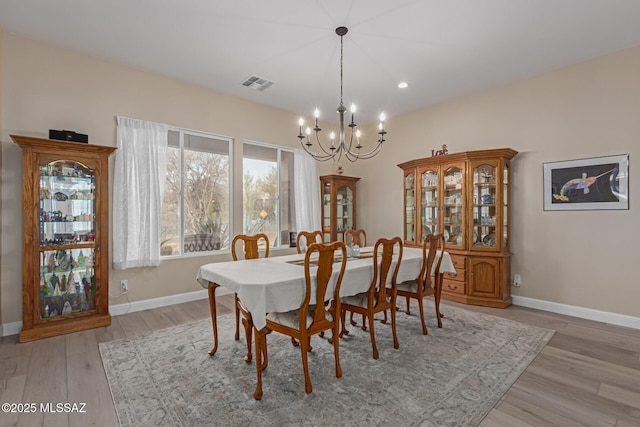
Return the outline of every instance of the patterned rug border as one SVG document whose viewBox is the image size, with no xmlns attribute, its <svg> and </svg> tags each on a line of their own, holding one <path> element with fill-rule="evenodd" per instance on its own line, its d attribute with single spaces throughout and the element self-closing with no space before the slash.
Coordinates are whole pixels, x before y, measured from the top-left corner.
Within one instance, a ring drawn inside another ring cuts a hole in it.
<svg viewBox="0 0 640 427">
<path fill-rule="evenodd" d="M 337 425 L 347 423 L 351 425 L 378 425 L 386 421 L 378 415 L 380 405 L 391 405 L 404 415 L 392 418 L 395 424 L 429 426 L 477 426 L 500 400 L 553 336 L 555 331 L 444 304 L 443 330 L 433 325 L 432 306 L 426 303 L 429 336 L 421 335 L 416 305 L 412 305 L 412 315 L 398 311 L 399 351 L 392 348 L 390 328 L 376 321 L 376 337 L 380 355 L 380 360 L 372 360 L 369 333 L 351 326 L 351 334 L 341 340 L 340 354 L 344 377 L 336 379 L 331 346 L 314 341 L 309 363 L 314 392 L 305 396 L 299 350 L 290 345 L 287 338 L 277 334 L 268 336 L 270 364 L 264 376 L 264 396 L 261 402 L 254 401 L 252 395 L 255 385 L 255 366 L 241 361 L 246 348 L 244 337 L 238 342 L 233 340 L 233 315 L 219 316 L 220 346 L 213 359 L 206 354 L 212 344 L 211 321 L 207 319 L 162 329 L 146 335 L 100 343 L 100 354 L 121 426 L 165 425 L 170 426 L 212 425 Z M 331 396 L 353 403 L 344 404 L 327 419 L 325 415 L 301 412 L 295 408 L 319 412 L 332 404 L 324 401 Z M 384 400 L 361 391 L 383 387 L 388 389 Z M 391 373 L 384 378 L 365 376 L 372 372 Z M 422 376 L 421 381 L 412 382 L 406 371 Z M 438 393 L 423 384 L 441 384 Z M 205 368 L 201 374 L 197 374 L 184 367 Z M 407 392 L 407 377 L 416 394 Z M 209 404 L 224 400 L 226 408 Z M 496 336 L 493 331 L 507 331 L 507 336 Z M 358 367 L 364 370 L 363 378 L 358 379 Z M 433 357 L 434 346 L 439 346 L 437 357 Z M 397 365 L 404 368 L 397 373 L 392 371 Z M 423 348 L 418 347 L 421 340 L 427 341 Z M 443 369 L 448 369 L 448 376 L 441 375 Z M 363 407 L 361 411 L 353 411 L 352 407 Z"/>
</svg>

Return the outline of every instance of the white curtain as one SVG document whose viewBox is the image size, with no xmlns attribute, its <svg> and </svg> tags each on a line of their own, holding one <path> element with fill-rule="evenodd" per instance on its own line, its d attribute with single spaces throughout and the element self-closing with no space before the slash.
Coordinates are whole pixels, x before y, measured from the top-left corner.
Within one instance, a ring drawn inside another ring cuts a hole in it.
<svg viewBox="0 0 640 427">
<path fill-rule="evenodd" d="M 321 230 L 321 199 L 319 175 L 316 161 L 308 154 L 302 150 L 296 149 L 294 152 L 294 181 L 296 224 L 297 231 L 308 231 Z"/>
<path fill-rule="evenodd" d="M 160 262 L 160 218 L 166 173 L 168 134 L 168 129 L 166 125 L 123 117 L 117 117 L 117 149 L 115 155 L 115 163 L 113 209 L 113 268 L 120 269 L 147 266 L 158 266 Z"/>
</svg>

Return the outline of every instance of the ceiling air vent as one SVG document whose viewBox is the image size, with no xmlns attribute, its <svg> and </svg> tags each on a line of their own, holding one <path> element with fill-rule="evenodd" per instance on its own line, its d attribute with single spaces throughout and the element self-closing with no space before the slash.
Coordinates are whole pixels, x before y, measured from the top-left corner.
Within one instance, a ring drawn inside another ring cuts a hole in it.
<svg viewBox="0 0 640 427">
<path fill-rule="evenodd" d="M 257 90 L 262 91 L 267 89 L 272 86 L 274 82 L 268 80 L 254 75 L 252 75 L 245 79 L 242 83 L 243 86 Z"/>
</svg>

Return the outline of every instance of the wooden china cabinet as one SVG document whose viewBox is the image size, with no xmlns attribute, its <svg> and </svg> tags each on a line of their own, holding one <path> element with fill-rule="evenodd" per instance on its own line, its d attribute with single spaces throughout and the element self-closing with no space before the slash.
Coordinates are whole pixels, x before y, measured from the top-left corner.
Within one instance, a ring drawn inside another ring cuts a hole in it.
<svg viewBox="0 0 640 427">
<path fill-rule="evenodd" d="M 450 254 L 457 274 L 445 274 L 442 293 L 443 298 L 469 304 L 503 308 L 511 305 L 510 278 L 510 162 L 517 152 L 509 148 L 463 152 L 413 160 L 397 165 L 404 171 L 404 239 L 407 246 L 420 246 L 426 235 L 433 233 L 444 233 L 447 249 Z"/>
<path fill-rule="evenodd" d="M 108 307 L 108 160 L 115 147 L 110 147 L 11 135 L 13 141 L 22 148 L 23 180 L 22 210 L 23 214 L 22 284 L 23 306 L 23 325 L 18 341 L 23 342 L 97 327 L 111 325 L 111 318 Z"/>
<path fill-rule="evenodd" d="M 322 201 L 322 229 L 324 242 L 344 241 L 344 231 L 352 229 L 356 229 L 356 183 L 361 179 L 359 178 L 337 175 L 327 175 L 319 177 L 321 181 Z"/>
</svg>

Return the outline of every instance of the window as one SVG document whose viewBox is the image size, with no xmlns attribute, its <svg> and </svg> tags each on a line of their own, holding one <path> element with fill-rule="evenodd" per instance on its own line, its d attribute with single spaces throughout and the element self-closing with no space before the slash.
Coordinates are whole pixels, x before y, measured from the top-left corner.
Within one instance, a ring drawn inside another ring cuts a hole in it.
<svg viewBox="0 0 640 427">
<path fill-rule="evenodd" d="M 168 136 L 167 173 L 161 219 L 161 256 L 180 255 L 187 253 L 209 252 L 229 249 L 230 233 L 231 205 L 230 201 L 231 153 L 231 139 L 179 129 L 170 129 Z"/>
<path fill-rule="evenodd" d="M 294 230 L 295 216 L 293 169 L 293 152 L 272 146 L 246 142 L 243 146 L 243 232 L 247 234 L 266 233 L 272 246 L 289 245 L 289 232 Z"/>
</svg>

